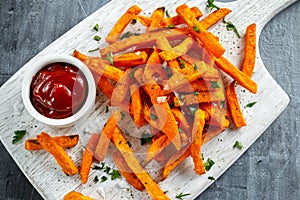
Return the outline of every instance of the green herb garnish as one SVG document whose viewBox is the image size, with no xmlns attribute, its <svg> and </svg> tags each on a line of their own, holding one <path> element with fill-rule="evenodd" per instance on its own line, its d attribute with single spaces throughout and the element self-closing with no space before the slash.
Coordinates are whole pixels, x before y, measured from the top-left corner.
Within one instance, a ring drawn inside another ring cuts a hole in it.
<svg viewBox="0 0 300 200">
<path fill-rule="evenodd" d="M 242 143 L 240 141 L 236 141 L 234 145 L 233 144 L 233 148 L 235 148 L 242 149 L 243 147 Z"/>
<path fill-rule="evenodd" d="M 93 166 L 93 168 L 91 169 L 96 170 L 103 170 L 105 166 L 105 162 L 101 162 L 101 166 Z"/>
<path fill-rule="evenodd" d="M 179 133 L 184 133 L 184 131 L 180 128 L 178 128 Z"/>
<path fill-rule="evenodd" d="M 141 141 L 141 145 L 143 145 L 147 143 L 151 142 L 151 141 L 153 137 L 151 134 L 147 133 L 143 133 L 142 136 Z"/>
<path fill-rule="evenodd" d="M 199 68 L 198 67 L 195 63 L 194 65 L 194 69 L 195 71 Z"/>
<path fill-rule="evenodd" d="M 220 85 L 218 81 L 210 81 L 210 84 L 212 88 L 220 88 Z"/>
<path fill-rule="evenodd" d="M 107 179 L 107 177 L 106 176 L 102 176 L 101 179 L 100 183 L 101 181 L 101 183 L 106 181 Z"/>
<path fill-rule="evenodd" d="M 139 33 L 135 33 L 128 31 L 127 32 L 123 34 L 120 38 L 120 40 L 122 40 L 126 38 L 128 38 L 132 36 L 136 36 L 141 35 Z"/>
<path fill-rule="evenodd" d="M 206 171 L 209 171 L 211 168 L 215 163 L 212 159 L 208 158 L 206 162 L 203 163 L 204 166 Z"/>
<path fill-rule="evenodd" d="M 195 32 L 199 33 L 199 30 L 196 24 L 194 24 L 193 28 Z"/>
<path fill-rule="evenodd" d="M 105 171 L 108 175 L 111 169 L 111 168 L 112 167 L 106 166 L 104 170 L 104 173 Z"/>
<path fill-rule="evenodd" d="M 170 191 L 167 190 L 163 192 L 165 193 L 164 194 L 168 193 Z"/>
<path fill-rule="evenodd" d="M 96 31 L 99 31 L 99 24 L 97 24 L 92 28 Z"/>
<path fill-rule="evenodd" d="M 241 37 L 236 27 L 233 23 L 229 21 L 225 21 L 225 19 L 223 19 L 223 23 L 227 24 L 226 25 L 227 32 L 228 31 L 234 31 L 234 32 L 237 36 L 238 38 L 242 38 Z"/>
<path fill-rule="evenodd" d="M 168 26 L 165 26 L 165 28 L 170 29 L 174 29 L 175 25 L 174 27 L 174 24 L 172 24 Z"/>
<path fill-rule="evenodd" d="M 181 98 L 179 99 L 183 101 L 185 99 L 185 95 L 183 94 L 181 94 L 179 98 Z"/>
<path fill-rule="evenodd" d="M 14 131 L 14 136 L 13 137 L 12 144 L 16 144 L 18 142 L 25 136 L 26 132 L 26 130 L 18 130 Z"/>
<path fill-rule="evenodd" d="M 192 94 L 197 95 L 201 94 L 200 93 L 199 91 L 196 91 Z"/>
<path fill-rule="evenodd" d="M 175 106 L 174 102 L 170 102 L 169 104 L 170 108 L 173 108 Z"/>
<path fill-rule="evenodd" d="M 108 60 L 108 61 L 112 66 L 114 64 L 113 59 L 113 55 L 111 50 L 106 56 L 106 60 Z"/>
<path fill-rule="evenodd" d="M 214 181 L 215 181 L 215 178 L 213 176 L 209 176 L 208 179 Z"/>
<path fill-rule="evenodd" d="M 157 116 L 151 113 L 150 114 L 150 118 L 154 121 L 155 121 L 159 118 Z"/>
<path fill-rule="evenodd" d="M 132 145 L 130 141 L 127 141 L 128 146 L 131 147 L 132 147 Z"/>
<path fill-rule="evenodd" d="M 189 109 L 191 114 L 194 115 L 197 109 L 197 108 L 190 106 Z"/>
<path fill-rule="evenodd" d="M 253 102 L 249 103 L 245 106 L 248 107 L 250 108 L 254 106 L 257 102 Z"/>
<path fill-rule="evenodd" d="M 214 0 L 207 0 L 207 4 L 206 7 L 211 9 L 211 10 L 215 9 L 219 10 L 221 8 L 219 7 L 214 4 Z"/>
<path fill-rule="evenodd" d="M 99 181 L 98 176 L 95 176 L 93 180 L 94 183 L 97 183 Z"/>
<path fill-rule="evenodd" d="M 177 58 L 177 60 L 180 64 L 180 68 L 182 69 L 185 68 L 185 63 L 186 65 L 185 61 L 180 58 Z"/>
<path fill-rule="evenodd" d="M 114 169 L 113 170 L 111 174 L 110 172 L 111 178 L 111 180 L 114 180 L 118 178 L 121 178 L 121 175 L 119 171 Z"/>
<path fill-rule="evenodd" d="M 99 48 L 95 48 L 97 49 L 93 49 L 88 51 L 89 53 L 94 52 L 99 50 Z"/>
<path fill-rule="evenodd" d="M 97 35 L 95 35 L 94 38 L 95 41 L 100 41 L 101 39 L 101 37 Z"/>
<path fill-rule="evenodd" d="M 168 10 L 165 11 L 166 13 L 167 18 L 171 18 L 170 14 L 169 14 Z"/>
<path fill-rule="evenodd" d="M 183 200 L 184 195 L 185 196 L 192 195 L 188 193 L 187 194 L 183 194 L 181 191 L 181 193 L 175 196 L 175 198 L 182 200 Z"/>
</svg>

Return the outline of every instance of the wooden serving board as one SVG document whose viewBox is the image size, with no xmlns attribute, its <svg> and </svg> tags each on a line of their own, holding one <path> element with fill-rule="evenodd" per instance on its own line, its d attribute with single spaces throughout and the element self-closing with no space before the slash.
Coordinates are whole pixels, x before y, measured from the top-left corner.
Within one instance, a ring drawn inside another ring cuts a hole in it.
<svg viewBox="0 0 300 200">
<path fill-rule="evenodd" d="M 96 175 L 100 178 L 104 172 L 91 170 L 89 182 L 85 186 L 81 184 L 79 175 L 68 177 L 64 175 L 52 156 L 43 151 L 28 152 L 24 148 L 24 142 L 26 138 L 34 137 L 42 131 L 55 135 L 70 134 L 76 133 L 80 134 L 80 143 L 75 147 L 66 151 L 79 166 L 82 155 L 82 151 L 92 133 L 101 131 L 103 126 L 111 112 L 104 112 L 108 102 L 103 95 L 98 96 L 94 111 L 88 118 L 81 121 L 73 127 L 61 129 L 50 128 L 40 123 L 31 117 L 25 109 L 21 99 L 21 84 L 24 73 L 41 57 L 48 54 L 58 53 L 71 54 L 75 48 L 85 53 L 92 49 L 105 46 L 104 39 L 99 44 L 92 39 L 95 33 L 92 29 L 97 22 L 101 26 L 99 34 L 104 38 L 120 16 L 132 5 L 136 4 L 143 9 L 142 14 L 149 15 L 155 8 L 165 6 L 171 15 L 175 15 L 175 7 L 186 2 L 190 6 L 198 6 L 205 15 L 210 12 L 205 7 L 207 1 L 187 1 L 183 0 L 177 1 L 173 0 L 164 2 L 156 0 L 151 1 L 135 0 L 121 1 L 113 0 L 84 20 L 38 54 L 25 65 L 0 88 L 0 137 L 2 142 L 15 161 L 28 179 L 45 199 L 62 199 L 65 194 L 72 190 L 77 190 L 97 199 L 141 199 L 150 198 L 146 192 L 140 192 L 134 189 L 121 178 L 113 181 L 109 180 L 104 183 L 92 183 Z M 169 178 L 159 184 L 163 190 L 169 190 L 167 194 L 172 200 L 179 192 L 190 193 L 185 199 L 194 199 L 212 183 L 207 176 L 212 176 L 217 178 L 229 168 L 250 146 L 278 116 L 289 103 L 289 98 L 270 75 L 263 64 L 258 51 L 256 66 L 253 78 L 258 84 L 259 88 L 257 95 L 250 94 L 241 87 L 236 88 L 248 125 L 240 129 L 230 128 L 206 144 L 203 149 L 204 157 L 213 159 L 216 163 L 207 174 L 199 176 L 194 173 L 191 159 L 186 160 L 172 172 Z M 258 30 L 258 38 L 263 27 L 271 18 L 297 0 L 279 0 L 275 1 L 269 0 L 241 0 L 228 3 L 216 3 L 222 7 L 226 7 L 234 11 L 226 19 L 233 22 L 238 28 L 243 38 L 247 25 L 256 22 Z M 227 49 L 225 56 L 239 67 L 242 60 L 243 54 L 244 39 L 238 39 L 233 32 L 227 32 L 224 23 L 220 23 L 211 28 L 212 32 L 219 36 L 221 44 Z M 11 144 L 13 131 L 19 129 L 26 129 L 28 133 L 22 141 L 14 145 Z M 236 140 L 241 141 L 245 148 L 241 150 L 231 148 Z M 254 101 L 258 103 L 252 108 L 243 108 L 246 104 Z M 106 165 L 116 168 L 110 158 L 106 158 Z M 155 174 L 156 168 L 148 168 L 151 174 Z"/>
</svg>

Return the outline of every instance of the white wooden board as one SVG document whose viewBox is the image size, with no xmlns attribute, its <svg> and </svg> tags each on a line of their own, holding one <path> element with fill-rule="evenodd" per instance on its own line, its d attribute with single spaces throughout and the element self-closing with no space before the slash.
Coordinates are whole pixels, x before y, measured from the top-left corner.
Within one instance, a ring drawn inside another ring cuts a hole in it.
<svg viewBox="0 0 300 200">
<path fill-rule="evenodd" d="M 164 2 L 156 0 L 151 1 L 133 0 L 123 1 L 113 0 L 77 25 L 38 54 L 25 65 L 0 88 L 0 137 L 2 142 L 25 175 L 45 199 L 62 199 L 65 194 L 74 189 L 97 199 L 141 199 L 150 198 L 146 192 L 139 192 L 133 189 L 122 179 L 94 184 L 93 179 L 97 174 L 100 178 L 102 172 L 92 170 L 88 184 L 82 185 L 79 176 L 68 177 L 64 175 L 51 156 L 43 151 L 31 152 L 24 150 L 24 142 L 26 138 L 35 137 L 39 132 L 44 131 L 54 135 L 78 133 L 81 137 L 80 142 L 75 148 L 67 150 L 72 159 L 79 165 L 83 148 L 86 144 L 91 134 L 95 132 L 100 132 L 110 113 L 105 113 L 105 108 L 108 102 L 102 95 L 98 97 L 94 112 L 86 119 L 80 122 L 74 127 L 62 129 L 56 129 L 45 126 L 31 117 L 24 107 L 21 98 L 21 84 L 24 73 L 41 57 L 48 54 L 57 53 L 71 54 L 74 49 L 86 52 L 99 46 L 99 44 L 92 39 L 95 33 L 92 28 L 97 22 L 101 26 L 100 35 L 104 38 L 120 16 L 132 5 L 136 4 L 143 9 L 143 14 L 147 15 L 156 8 L 165 6 L 171 15 L 175 15 L 175 8 L 182 3 L 186 3 L 191 6 L 197 6 L 206 14 L 210 11 L 205 8 L 206 1 L 187 1 L 183 0 L 177 1 L 173 0 Z M 204 158 L 212 158 L 216 164 L 206 175 L 198 176 L 194 174 L 192 161 L 188 159 L 177 168 L 167 180 L 159 183 L 163 190 L 168 190 L 168 195 L 172 200 L 179 192 L 191 193 L 184 199 L 193 199 L 206 189 L 212 182 L 208 180 L 208 176 L 218 177 L 237 160 L 277 117 L 288 104 L 289 98 L 268 73 L 258 53 L 257 62 L 253 79 L 258 83 L 259 89 L 256 95 L 245 92 L 239 86 L 237 90 L 242 106 L 253 101 L 257 101 L 256 105 L 252 108 L 243 109 L 248 126 L 237 130 L 229 129 L 203 146 Z M 217 3 L 222 7 L 226 7 L 234 11 L 226 19 L 235 23 L 243 37 L 247 25 L 256 22 L 258 30 L 258 37 L 265 24 L 280 11 L 297 0 L 279 0 L 275 1 L 269 0 L 242 0 L 229 3 Z M 239 67 L 243 56 L 243 39 L 237 39 L 233 32 L 227 32 L 222 22 L 210 29 L 220 37 L 221 44 L 227 49 L 225 56 Z M 11 144 L 13 131 L 19 129 L 25 129 L 29 132 L 22 141 L 15 145 Z M 236 140 L 241 141 L 245 148 L 241 150 L 233 149 L 233 145 Z M 112 167 L 114 166 L 109 157 L 105 162 Z M 105 46 L 105 42 L 101 41 L 100 46 Z"/>
</svg>

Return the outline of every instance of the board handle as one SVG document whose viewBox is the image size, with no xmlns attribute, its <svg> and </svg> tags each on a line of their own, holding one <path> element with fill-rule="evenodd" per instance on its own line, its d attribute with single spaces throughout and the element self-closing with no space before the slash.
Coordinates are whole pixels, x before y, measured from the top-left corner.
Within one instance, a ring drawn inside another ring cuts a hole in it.
<svg viewBox="0 0 300 200">
<path fill-rule="evenodd" d="M 238 1 L 226 2 L 218 2 L 218 5 L 220 5 L 220 7 L 224 7 L 233 8 L 235 15 L 240 17 L 242 16 L 244 20 L 250 22 L 248 21 L 255 22 L 258 26 L 258 31 L 260 32 L 265 25 L 275 16 L 281 11 L 290 5 L 296 2 L 298 0 L 275 0 L 277 1 L 271 0 L 236 0 Z"/>
</svg>

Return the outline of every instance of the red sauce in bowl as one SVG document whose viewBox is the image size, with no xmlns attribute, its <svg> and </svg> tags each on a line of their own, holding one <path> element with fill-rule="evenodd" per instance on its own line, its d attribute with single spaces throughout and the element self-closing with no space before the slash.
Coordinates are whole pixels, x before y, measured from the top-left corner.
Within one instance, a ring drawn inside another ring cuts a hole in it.
<svg viewBox="0 0 300 200">
<path fill-rule="evenodd" d="M 46 66 L 39 70 L 33 78 L 31 85 L 31 101 L 36 110 L 43 115 L 49 118 L 56 119 L 61 119 L 69 117 L 76 113 L 80 109 L 84 103 L 86 99 L 87 93 L 87 82 L 82 72 L 78 68 L 73 65 L 66 63 L 53 63 Z"/>
</svg>

